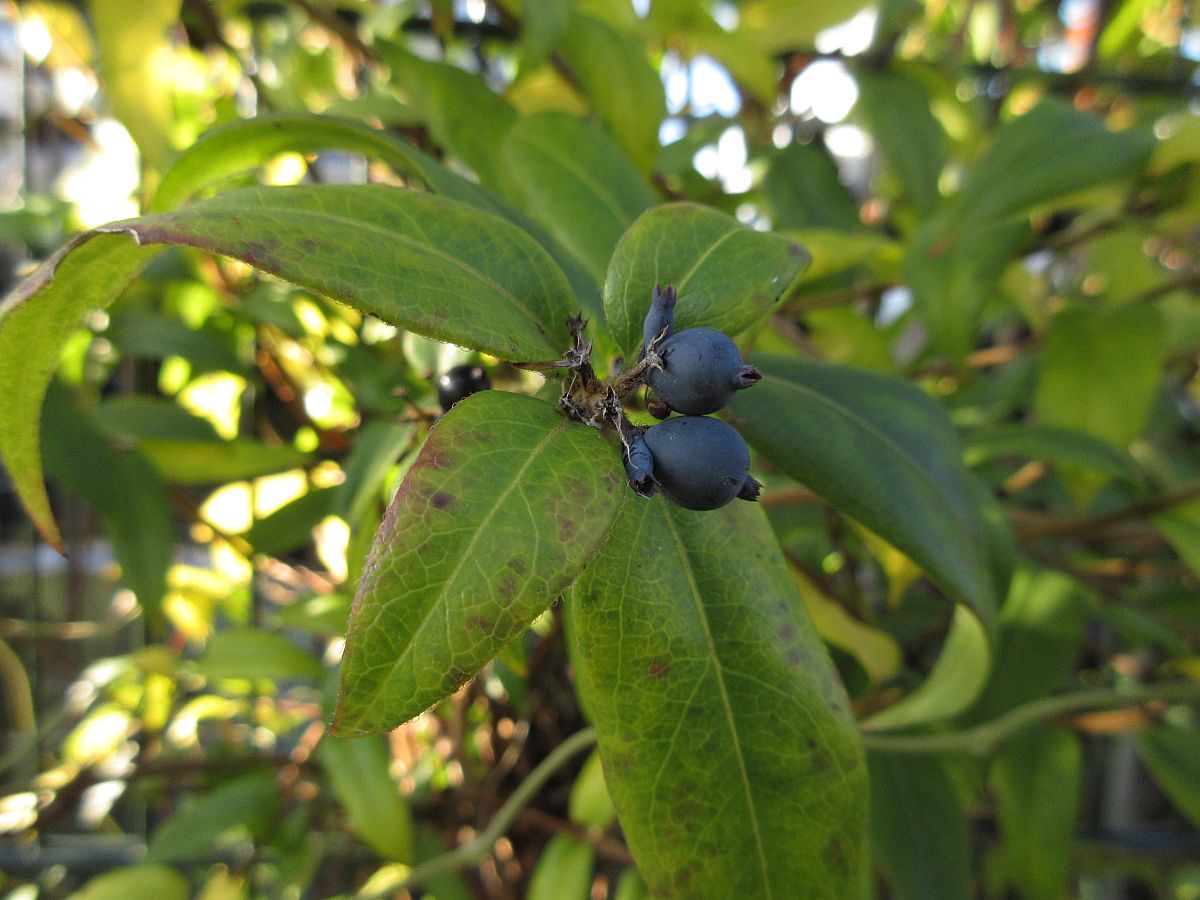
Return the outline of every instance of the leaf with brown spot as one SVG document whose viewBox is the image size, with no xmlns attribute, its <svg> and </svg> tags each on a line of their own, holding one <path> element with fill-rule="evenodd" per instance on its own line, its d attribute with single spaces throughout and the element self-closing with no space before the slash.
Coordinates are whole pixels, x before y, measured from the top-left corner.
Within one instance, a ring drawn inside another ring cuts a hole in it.
<svg viewBox="0 0 1200 900">
<path fill-rule="evenodd" d="M 690 512 L 657 500 L 625 502 L 602 550 L 573 586 L 566 605 L 569 647 L 579 696 L 597 731 L 607 781 L 631 850 L 652 894 L 666 896 L 767 897 L 816 897 L 859 897 L 865 877 L 867 775 L 858 735 L 841 686 L 804 609 L 765 514 L 756 504 L 736 503 L 717 511 Z M 842 851 L 840 856 L 828 853 L 833 840 Z M 749 548 L 764 548 L 759 560 Z"/>
<path fill-rule="evenodd" d="M 389 730 L 444 698 L 481 669 L 558 597 L 595 553 L 611 525 L 622 497 L 604 490 L 608 472 L 622 468 L 618 453 L 594 430 L 565 419 L 554 406 L 534 398 L 498 391 L 477 393 L 456 405 L 436 426 L 398 490 L 373 545 L 359 585 L 342 664 L 340 697 L 334 725 L 339 732 L 358 733 Z M 482 447 L 475 439 L 475 430 L 485 422 L 496 438 Z M 569 537 L 560 527 L 559 516 L 569 515 L 574 525 Z M 456 501 L 440 509 L 435 498 L 441 495 Z M 567 491 L 567 473 L 576 476 L 576 487 Z"/>
<path fill-rule="evenodd" d="M 0 455 L 33 519 L 51 543 L 60 543 L 42 483 L 38 423 L 45 391 L 65 345 L 86 311 L 109 305 L 166 243 L 196 247 L 256 264 L 266 271 L 421 335 L 482 350 L 508 360 L 554 358 L 569 342 L 564 318 L 575 309 L 568 281 L 550 256 L 528 234 L 504 219 L 444 197 L 372 184 L 248 188 L 229 192 L 180 210 L 106 225 L 76 236 L 21 284 L 0 305 Z"/>
</svg>

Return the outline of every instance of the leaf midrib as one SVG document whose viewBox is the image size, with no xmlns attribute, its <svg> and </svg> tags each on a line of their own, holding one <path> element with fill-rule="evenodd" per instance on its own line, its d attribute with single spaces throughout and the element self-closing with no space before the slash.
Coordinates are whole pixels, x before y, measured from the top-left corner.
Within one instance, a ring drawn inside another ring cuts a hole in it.
<svg viewBox="0 0 1200 900">
<path fill-rule="evenodd" d="M 367 221 L 308 208 L 294 209 L 262 205 L 254 208 L 254 213 L 265 213 L 285 216 L 294 216 L 298 213 L 340 224 L 349 224 L 396 240 L 438 258 L 455 266 L 505 298 L 520 312 L 538 327 L 546 324 L 508 289 L 484 273 L 451 254 L 446 253 L 432 243 L 424 243 L 400 232 L 388 229 Z M 144 220 L 122 225 L 121 230 L 129 229 L 135 232 L 146 224 Z M 199 215 L 194 215 L 194 207 L 187 212 L 195 219 L 210 219 L 214 217 L 206 209 Z M 163 214 L 164 218 L 178 217 L 181 213 Z"/>
<path fill-rule="evenodd" d="M 447 594 L 468 561 L 472 559 L 476 544 L 487 530 L 490 523 L 499 510 L 505 506 L 508 498 L 517 488 L 525 473 L 550 442 L 570 424 L 563 418 L 531 451 L 528 457 L 511 479 L 506 487 L 496 498 L 495 502 L 479 523 L 450 575 L 444 580 L 441 590 L 413 632 L 407 647 L 399 653 L 367 708 L 370 713 L 374 714 L 381 698 L 400 667 L 408 658 L 408 653 L 436 612 L 445 605 Z"/>
<path fill-rule="evenodd" d="M 665 510 L 663 516 L 676 546 L 682 569 L 687 580 L 690 595 L 705 637 L 713 665 L 726 722 L 732 741 L 743 789 L 749 809 L 756 853 L 762 877 L 766 900 L 771 900 L 772 895 L 770 878 L 761 831 L 744 755 L 738 734 L 722 665 L 708 620 L 707 611 L 701 601 L 701 595 L 686 547 L 669 510 Z"/>
</svg>

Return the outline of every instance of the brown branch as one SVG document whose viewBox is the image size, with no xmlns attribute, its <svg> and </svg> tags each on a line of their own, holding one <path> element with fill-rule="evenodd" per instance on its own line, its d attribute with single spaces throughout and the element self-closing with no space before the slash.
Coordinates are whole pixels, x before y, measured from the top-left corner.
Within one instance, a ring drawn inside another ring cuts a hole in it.
<svg viewBox="0 0 1200 900">
<path fill-rule="evenodd" d="M 1151 500 L 1137 502 L 1105 514 L 1077 519 L 1055 519 L 1043 522 L 1015 526 L 1016 538 L 1021 541 L 1030 541 L 1048 537 L 1060 538 L 1067 537 L 1092 538 L 1101 536 L 1114 526 L 1153 515 L 1200 497 L 1200 482 L 1195 482 Z"/>
</svg>

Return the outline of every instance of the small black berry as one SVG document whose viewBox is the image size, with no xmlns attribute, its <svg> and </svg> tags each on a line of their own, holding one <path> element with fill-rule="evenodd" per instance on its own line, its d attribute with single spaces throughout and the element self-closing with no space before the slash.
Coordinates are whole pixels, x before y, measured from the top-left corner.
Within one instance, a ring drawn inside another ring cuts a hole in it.
<svg viewBox="0 0 1200 900">
<path fill-rule="evenodd" d="M 456 403 L 475 393 L 492 388 L 490 380 L 485 370 L 479 365 L 466 364 L 450 368 L 437 379 L 436 386 L 438 401 L 444 411 L 448 411 Z"/>
</svg>

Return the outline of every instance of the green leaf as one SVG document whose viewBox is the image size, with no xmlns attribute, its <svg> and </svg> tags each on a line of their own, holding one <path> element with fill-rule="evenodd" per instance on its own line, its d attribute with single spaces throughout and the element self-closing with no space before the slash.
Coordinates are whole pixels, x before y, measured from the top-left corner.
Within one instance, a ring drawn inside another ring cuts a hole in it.
<svg viewBox="0 0 1200 900">
<path fill-rule="evenodd" d="M 1025 221 L 991 220 L 964 231 L 958 231 L 948 215 L 939 213 L 924 224 L 910 241 L 903 265 L 903 275 L 913 293 L 914 304 L 936 350 L 954 360 L 961 360 L 973 347 L 980 320 L 987 303 L 995 298 L 1002 275 L 1029 238 L 1029 228 Z"/>
<path fill-rule="evenodd" d="M 578 261 L 514 207 L 472 181 L 462 177 L 400 139 L 358 122 L 326 116 L 288 113 L 266 115 L 217 127 L 207 132 L 174 163 L 158 189 L 151 211 L 158 212 L 175 208 L 201 190 L 220 184 L 232 176 L 263 164 L 283 152 L 354 151 L 388 164 L 398 173 L 440 195 L 501 216 L 533 236 L 564 270 L 584 308 L 595 316 L 600 312 L 594 278 L 583 272 Z"/>
<path fill-rule="evenodd" d="M 992 652 L 988 634 L 978 618 L 960 605 L 956 610 L 948 633 L 934 668 L 915 690 L 898 702 L 871 716 L 862 722 L 863 730 L 892 730 L 950 718 L 968 708 L 978 697 L 986 684 L 991 667 Z"/>
<path fill-rule="evenodd" d="M 225 783 L 209 792 L 193 797 L 177 812 L 154 832 L 148 844 L 146 860 L 159 863 L 208 856 L 223 837 L 232 831 L 247 832 L 255 838 L 264 835 L 273 824 L 280 800 L 273 774 L 264 772 L 243 776 Z"/>
<path fill-rule="evenodd" d="M 606 828 L 616 819 L 616 812 L 606 785 L 599 751 L 593 751 L 589 756 L 572 786 L 568 804 L 569 817 L 571 821 L 585 828 Z"/>
<path fill-rule="evenodd" d="M 1009 455 L 1038 460 L 1082 466 L 1136 483 L 1144 482 L 1144 475 L 1139 465 L 1133 457 L 1109 443 L 1079 430 L 1036 424 L 1023 424 L 1008 426 L 997 426 L 974 431 L 964 439 L 964 460 L 969 467 Z"/>
<path fill-rule="evenodd" d="M 193 414 L 172 400 L 145 395 L 121 395 L 101 401 L 92 413 L 98 426 L 113 437 L 131 441 L 146 439 L 207 441 L 220 439 L 216 429 L 208 420 Z"/>
<path fill-rule="evenodd" d="M 311 461 L 310 455 L 288 446 L 273 446 L 251 438 L 196 440 L 149 437 L 138 440 L 137 447 L 167 481 L 179 484 L 206 484 L 247 479 L 299 467 Z"/>
<path fill-rule="evenodd" d="M 739 27 L 763 49 L 774 54 L 812 47 L 817 33 L 824 29 L 848 20 L 869 3 L 864 0 L 752 0 L 740 6 Z"/>
<path fill-rule="evenodd" d="M 856 112 L 862 117 L 872 137 L 878 141 L 889 166 L 895 173 L 918 214 L 928 216 L 939 204 L 938 178 L 945 161 L 945 134 L 930 109 L 931 98 L 922 83 L 898 65 L 887 71 L 876 71 L 866 67 L 857 68 L 855 75 L 859 90 Z"/>
<path fill-rule="evenodd" d="M 186 900 L 190 895 L 190 885 L 185 877 L 169 867 L 161 865 L 143 864 L 118 868 L 90 879 L 82 889 L 70 895 L 70 900 Z"/>
<path fill-rule="evenodd" d="M 127 312 L 115 317 L 104 335 L 125 355 L 161 359 L 171 356 L 181 356 L 189 360 L 194 372 L 215 371 L 244 372 L 248 367 L 238 355 L 231 342 L 206 331 L 190 328 L 179 320 L 157 315 Z"/>
<path fill-rule="evenodd" d="M 406 863 L 412 863 L 413 829 L 410 810 L 390 772 L 390 757 L 386 738 L 379 736 L 349 739 L 326 734 L 318 746 L 317 756 L 342 806 L 346 811 L 350 830 L 385 859 Z"/>
<path fill-rule="evenodd" d="M 228 255 L 428 337 L 480 349 L 507 360 L 556 358 L 566 345 L 565 317 L 572 312 L 569 287 L 557 266 L 531 238 L 502 219 L 453 200 L 414 191 L 375 185 L 309 185 L 288 187 L 257 187 L 228 192 L 179 210 L 106 226 L 98 230 L 127 233 L 140 243 L 185 244 Z"/>
<path fill-rule="evenodd" d="M 602 122 L 640 172 L 650 172 L 659 151 L 659 125 L 667 113 L 662 80 L 648 58 L 646 43 L 642 37 L 621 33 L 600 20 L 581 12 L 574 12 L 570 16 L 560 44 L 561 53 L 568 67 Z"/>
<path fill-rule="evenodd" d="M 407 422 L 371 422 L 362 428 L 342 464 L 346 478 L 340 487 L 335 512 L 348 523 L 358 522 L 369 506 L 373 498 L 378 498 L 387 472 L 413 440 L 414 425 Z"/>
<path fill-rule="evenodd" d="M 502 219 L 445 198 L 378 186 L 316 186 L 237 190 L 174 212 L 108 225 L 77 236 L 13 291 L 0 308 L 0 387 L 7 399 L 0 411 L 0 451 L 31 517 L 52 544 L 62 547 L 43 487 L 38 445 L 38 410 L 62 348 L 87 309 L 109 305 L 158 250 L 147 244 L 184 244 L 230 255 L 405 328 L 442 340 L 472 346 L 507 360 L 557 358 L 568 343 L 564 319 L 573 311 L 572 292 L 558 266 L 532 239 Z"/>
<path fill-rule="evenodd" d="M 64 345 L 89 309 L 107 306 L 160 250 L 135 246 L 120 236 L 83 234 L 72 239 L 0 303 L 0 395 L 6 399 L 0 406 L 0 454 L 28 514 L 48 542 L 62 551 L 63 546 L 44 488 L 39 445 L 40 409 Z"/>
<path fill-rule="evenodd" d="M 1049 694 L 1062 686 L 1074 669 L 1083 637 L 1086 609 L 1077 583 L 1061 573 L 1024 568 L 1017 571 L 1001 614 L 992 677 L 968 716 L 971 722 L 990 721 L 1021 704 Z"/>
<path fill-rule="evenodd" d="M 762 190 L 774 213 L 775 227 L 790 229 L 819 228 L 846 231 L 863 229 L 856 202 L 840 179 L 835 163 L 826 149 L 816 144 L 805 145 L 794 142 L 773 156 L 763 181 Z"/>
<path fill-rule="evenodd" d="M 968 898 L 973 896 L 970 862 L 970 832 L 968 820 L 944 762 L 937 757 L 870 752 L 869 759 L 871 790 L 870 819 L 871 845 L 890 889 L 889 895 L 899 900 L 927 900 L 931 898 Z"/>
<path fill-rule="evenodd" d="M 209 640 L 204 652 L 197 661 L 198 671 L 208 679 L 240 678 L 272 680 L 299 679 L 318 680 L 323 670 L 321 664 L 313 655 L 303 650 L 281 634 L 250 628 L 241 628 L 217 633 Z"/>
<path fill-rule="evenodd" d="M 922 567 L 956 602 L 967 604 L 989 632 L 997 609 L 988 558 L 991 541 L 971 477 L 962 466 L 958 440 L 941 406 L 920 390 L 899 379 L 845 366 L 823 364 L 799 359 L 764 355 L 751 359 L 765 375 L 758 385 L 737 395 L 729 417 L 749 442 L 783 471 L 816 492 L 838 509 L 888 541 Z"/>
<path fill-rule="evenodd" d="M 612 900 L 650 900 L 650 893 L 636 868 L 629 868 L 622 873 L 617 883 Z"/>
<path fill-rule="evenodd" d="M 391 82 L 410 103 L 417 116 L 426 126 L 436 142 L 459 158 L 477 173 L 482 184 L 495 188 L 504 186 L 508 182 L 501 158 L 496 150 L 503 142 L 505 135 L 517 119 L 516 111 L 480 78 L 455 65 L 422 59 L 399 44 L 378 38 L 374 44 L 375 51 L 391 71 Z"/>
<path fill-rule="evenodd" d="M 1070 894 L 1069 875 L 1071 871 L 1082 784 L 1082 748 L 1078 737 L 1064 729 L 1041 726 L 1009 739 L 991 767 L 990 779 L 1001 837 L 1000 851 L 1003 861 L 1002 871 L 1022 897 L 1031 900 L 1058 900 Z"/>
<path fill-rule="evenodd" d="M 567 834 L 558 834 L 553 837 L 543 850 L 529 884 L 526 900 L 587 900 L 591 896 L 592 872 L 596 852 L 591 845 Z"/>
<path fill-rule="evenodd" d="M 54 385 L 42 413 L 42 427 L 45 438 L 45 464 L 52 477 L 67 490 L 85 501 L 100 517 L 122 571 L 122 579 L 152 618 L 156 616 L 166 588 L 166 578 L 173 556 L 176 530 L 167 489 L 148 461 L 134 449 L 119 447 L 77 403 L 67 388 Z"/>
<path fill-rule="evenodd" d="M 174 121 L 173 97 L 170 90 L 174 53 L 167 37 L 167 29 L 176 24 L 180 14 L 181 0 L 89 0 L 88 9 L 97 41 L 104 80 L 104 95 L 137 144 L 144 164 L 153 169 L 160 169 L 169 151 L 168 137 Z"/>
<path fill-rule="evenodd" d="M 1046 98 L 1025 114 L 1001 127 L 987 151 L 973 168 L 954 204 L 954 228 L 968 230 L 1050 203 L 1058 198 L 1109 181 L 1134 176 L 1144 165 L 1155 143 L 1151 135 L 1133 131 L 1110 132 L 1099 120 L 1058 99 Z"/>
<path fill-rule="evenodd" d="M 1161 315 L 1151 306 L 1135 305 L 1106 309 L 1068 307 L 1054 316 L 1044 337 L 1034 407 L 1042 424 L 1079 430 L 1119 447 L 1125 447 L 1144 430 L 1163 373 L 1164 339 Z"/>
<path fill-rule="evenodd" d="M 1200 827 L 1200 728 L 1165 724 L 1138 731 L 1137 738 L 1139 754 L 1155 781 L 1171 801 L 1175 808 L 1194 824 Z"/>
<path fill-rule="evenodd" d="M 526 396 L 488 390 L 470 397 L 454 407 L 433 430 L 397 492 L 378 534 L 359 586 L 342 665 L 342 686 L 334 728 L 353 733 L 387 730 L 415 716 L 472 677 L 550 605 L 596 551 L 626 491 L 616 451 L 589 428 L 567 421 L 553 406 Z"/>
<path fill-rule="evenodd" d="M 334 503 L 339 491 L 337 487 L 325 487 L 310 490 L 255 522 L 241 537 L 249 543 L 257 553 L 275 556 L 285 552 L 306 546 L 312 540 L 312 529 L 333 512 Z"/>
<path fill-rule="evenodd" d="M 805 612 L 768 521 L 760 508 L 739 501 L 718 511 L 695 513 L 655 500 L 627 500 L 602 551 L 574 585 L 566 607 L 569 645 L 580 701 L 597 730 L 607 783 L 639 870 L 655 896 L 792 897 L 798 884 L 813 896 L 856 897 L 864 879 L 866 776 L 858 735 L 831 663 Z"/>
<path fill-rule="evenodd" d="M 521 0 L 521 33 L 519 71 L 522 76 L 533 71 L 548 61 L 561 39 L 571 13 L 571 3 L 567 0 Z"/>
<path fill-rule="evenodd" d="M 398 138 L 360 122 L 327 116 L 291 113 L 277 113 L 229 123 L 207 131 L 173 163 L 162 179 L 150 211 L 163 212 L 179 207 L 202 190 L 221 184 L 234 176 L 260 166 L 283 153 L 311 153 L 334 150 L 358 153 L 387 164 L 400 175 L 413 179 L 438 193 L 496 213 L 501 204 L 485 190 L 447 169 L 435 160 Z"/>
<path fill-rule="evenodd" d="M 674 318 L 678 329 L 705 325 L 735 335 L 767 317 L 789 286 L 810 261 L 804 248 L 778 235 L 755 231 L 721 212 L 689 202 L 661 205 L 643 214 L 622 237 L 608 265 L 604 288 L 604 303 L 607 320 L 620 348 L 632 359 L 642 344 L 643 323 L 655 284 L 674 285 L 679 299 Z"/>
<path fill-rule="evenodd" d="M 578 258 L 596 281 L 602 280 L 613 248 L 634 219 L 657 200 L 614 141 L 593 125 L 561 113 L 546 112 L 524 117 L 509 131 L 501 153 L 527 212 L 548 228 L 553 236 Z"/>
</svg>

